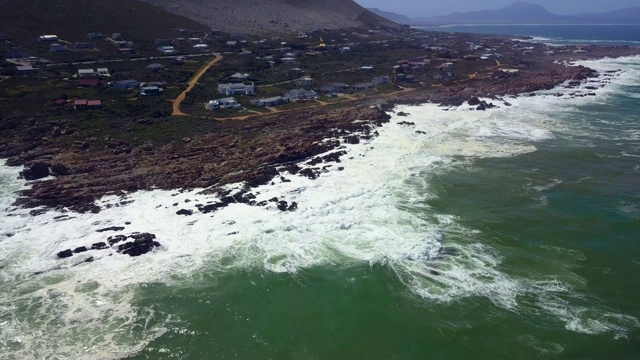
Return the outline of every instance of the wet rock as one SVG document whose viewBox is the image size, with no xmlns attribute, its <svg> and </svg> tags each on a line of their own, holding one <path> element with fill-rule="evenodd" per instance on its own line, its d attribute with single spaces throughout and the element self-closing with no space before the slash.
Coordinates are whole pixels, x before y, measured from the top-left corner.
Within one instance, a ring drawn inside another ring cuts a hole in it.
<svg viewBox="0 0 640 360">
<path fill-rule="evenodd" d="M 108 237 L 108 241 L 109 245 L 113 245 L 117 243 L 121 242 L 127 239 L 127 236 L 123 235 L 114 235 L 116 236 L 112 236 Z"/>
<path fill-rule="evenodd" d="M 180 215 L 189 216 L 193 214 L 193 211 L 186 209 L 181 209 L 176 212 L 177 215 Z"/>
<path fill-rule="evenodd" d="M 405 117 L 410 115 L 411 114 L 401 111 L 396 114 L 399 116 Z"/>
<path fill-rule="evenodd" d="M 344 138 L 344 142 L 347 144 L 359 144 L 360 142 L 360 138 L 359 140 L 358 136 L 352 135 Z"/>
<path fill-rule="evenodd" d="M 279 201 L 277 205 L 277 208 L 282 211 L 286 211 L 288 207 L 288 203 L 285 201 Z"/>
<path fill-rule="evenodd" d="M 125 243 L 118 246 L 118 252 L 124 254 L 134 257 L 142 255 L 152 251 L 154 248 L 162 246 L 158 242 L 154 240 L 157 237 L 153 234 L 147 233 L 143 233 L 141 234 L 136 234 L 129 236 L 134 239 L 134 241 Z"/>
<path fill-rule="evenodd" d="M 91 249 L 94 250 L 101 250 L 109 248 L 105 242 L 99 242 L 97 243 L 92 244 Z"/>
<path fill-rule="evenodd" d="M 414 122 L 410 122 L 402 121 L 397 123 L 400 125 L 409 126 L 415 126 L 415 123 Z"/>
<path fill-rule="evenodd" d="M 467 101 L 470 106 L 476 106 L 481 104 L 481 102 L 479 98 L 477 97 L 473 97 Z"/>
<path fill-rule="evenodd" d="M 63 259 L 63 258 L 67 258 L 73 256 L 73 254 L 72 250 L 68 249 L 63 251 L 62 251 L 57 254 L 58 258 Z"/>
<path fill-rule="evenodd" d="M 115 231 L 120 231 L 124 230 L 124 227 L 114 226 L 106 228 L 96 230 L 96 232 L 102 233 L 100 232 Z"/>
<path fill-rule="evenodd" d="M 301 170 L 299 173 L 304 176 L 312 180 L 314 180 L 318 178 L 318 176 L 311 168 L 308 168 Z"/>
<path fill-rule="evenodd" d="M 35 180 L 39 179 L 44 178 L 50 175 L 49 164 L 45 162 L 36 162 L 32 164 L 26 169 L 20 173 L 22 177 L 26 180 Z"/>
<path fill-rule="evenodd" d="M 73 253 L 80 253 L 88 251 L 88 249 L 84 246 L 80 246 L 82 247 L 79 247 L 73 250 Z"/>
</svg>

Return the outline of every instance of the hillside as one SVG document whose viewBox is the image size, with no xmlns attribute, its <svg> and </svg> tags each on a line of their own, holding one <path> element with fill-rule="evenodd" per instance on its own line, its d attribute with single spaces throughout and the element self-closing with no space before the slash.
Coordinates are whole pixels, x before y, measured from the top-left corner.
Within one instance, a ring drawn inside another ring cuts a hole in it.
<svg viewBox="0 0 640 360">
<path fill-rule="evenodd" d="M 39 35 L 48 34 L 55 34 L 69 41 L 87 41 L 86 34 L 90 32 L 101 32 L 107 34 L 119 32 L 132 39 L 151 39 L 163 37 L 175 37 L 177 28 L 205 31 L 209 28 L 187 18 L 168 12 L 163 9 L 135 0 L 112 0 L 106 1 L 84 0 L 58 0 L 54 1 L 40 0 L 22 0 L 18 1 L 0 0 L 0 33 L 4 34 L 16 44 L 27 45 L 34 43 Z"/>
<path fill-rule="evenodd" d="M 586 14 L 570 16 L 553 14 L 540 5 L 519 1 L 508 6 L 494 10 L 486 10 L 460 13 L 458 12 L 443 16 L 420 18 L 415 19 L 416 22 L 423 24 L 600 24 L 604 23 L 611 24 L 623 24 L 640 23 L 640 7 L 632 8 L 597 14 Z"/>
<path fill-rule="evenodd" d="M 250 34 L 283 34 L 296 32 L 300 30 L 308 31 L 318 29 L 328 28 L 333 29 L 382 26 L 397 27 L 396 23 L 374 14 L 351 0 L 239 0 L 232 1 L 220 0 L 143 0 L 143 1 L 166 8 L 167 10 L 184 16 L 222 31 Z"/>
</svg>

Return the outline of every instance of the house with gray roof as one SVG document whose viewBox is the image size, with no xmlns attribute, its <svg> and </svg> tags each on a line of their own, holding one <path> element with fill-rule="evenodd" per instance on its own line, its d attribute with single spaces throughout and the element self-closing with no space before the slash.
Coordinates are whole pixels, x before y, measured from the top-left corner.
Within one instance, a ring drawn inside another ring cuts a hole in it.
<svg viewBox="0 0 640 360">
<path fill-rule="evenodd" d="M 227 96 L 240 95 L 255 96 L 255 86 L 253 83 L 249 84 L 239 83 L 228 83 L 226 84 L 219 84 L 218 87 L 219 92 Z"/>
<path fill-rule="evenodd" d="M 283 96 L 286 97 L 290 101 L 299 100 L 316 99 L 318 96 L 316 92 L 312 90 L 297 89 L 293 89 Z"/>
<path fill-rule="evenodd" d="M 269 107 L 281 105 L 289 102 L 289 99 L 285 97 L 281 96 L 276 97 L 264 98 L 256 100 L 252 100 L 251 103 L 256 106 L 265 107 Z"/>
</svg>

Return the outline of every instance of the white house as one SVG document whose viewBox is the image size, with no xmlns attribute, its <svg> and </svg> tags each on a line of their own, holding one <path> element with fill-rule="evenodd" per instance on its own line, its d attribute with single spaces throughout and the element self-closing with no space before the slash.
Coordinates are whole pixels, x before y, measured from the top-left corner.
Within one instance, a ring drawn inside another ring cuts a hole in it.
<svg viewBox="0 0 640 360">
<path fill-rule="evenodd" d="M 79 78 L 83 78 L 94 77 L 96 74 L 94 70 L 92 69 L 78 69 L 78 76 Z"/>
<path fill-rule="evenodd" d="M 255 86 L 253 83 L 249 84 L 239 83 L 229 83 L 227 84 L 219 84 L 218 87 L 219 92 L 228 96 L 236 95 L 241 94 L 251 96 L 255 96 Z"/>
<path fill-rule="evenodd" d="M 242 105 L 237 102 L 235 98 L 231 97 L 226 97 L 228 98 L 225 98 L 214 100 L 209 101 L 207 108 L 209 110 L 216 110 L 224 108 L 242 109 Z"/>
<path fill-rule="evenodd" d="M 97 70 L 96 72 L 98 76 L 101 76 L 110 77 L 110 74 L 108 68 L 97 68 Z"/>
<path fill-rule="evenodd" d="M 257 106 L 266 107 L 270 107 L 284 104 L 289 102 L 289 99 L 285 97 L 279 96 L 276 97 L 264 98 L 252 101 L 252 104 Z"/>
<path fill-rule="evenodd" d="M 315 91 L 311 90 L 298 89 L 294 89 L 290 91 L 284 96 L 290 101 L 297 100 L 316 99 L 318 95 Z"/>
</svg>

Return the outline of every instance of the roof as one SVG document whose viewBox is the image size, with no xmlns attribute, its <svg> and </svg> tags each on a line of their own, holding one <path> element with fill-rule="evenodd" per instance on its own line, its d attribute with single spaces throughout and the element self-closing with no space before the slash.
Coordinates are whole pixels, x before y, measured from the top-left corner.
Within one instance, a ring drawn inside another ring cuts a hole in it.
<svg viewBox="0 0 640 360">
<path fill-rule="evenodd" d="M 83 105 L 87 105 L 87 100 L 85 99 L 77 99 L 75 100 L 74 101 L 74 106 Z"/>
<path fill-rule="evenodd" d="M 158 63 L 154 63 L 146 66 L 147 69 L 163 69 L 164 67 L 164 65 Z"/>
<path fill-rule="evenodd" d="M 272 97 L 260 99 L 261 102 L 269 102 L 276 101 L 284 99 L 282 96 L 275 96 L 277 97 Z"/>
<path fill-rule="evenodd" d="M 93 69 L 78 69 L 78 73 L 81 74 L 79 73 L 93 74 L 95 73 Z"/>
<path fill-rule="evenodd" d="M 87 102 L 86 100 L 87 106 L 100 106 L 101 104 L 101 100 L 88 100 Z"/>
</svg>

